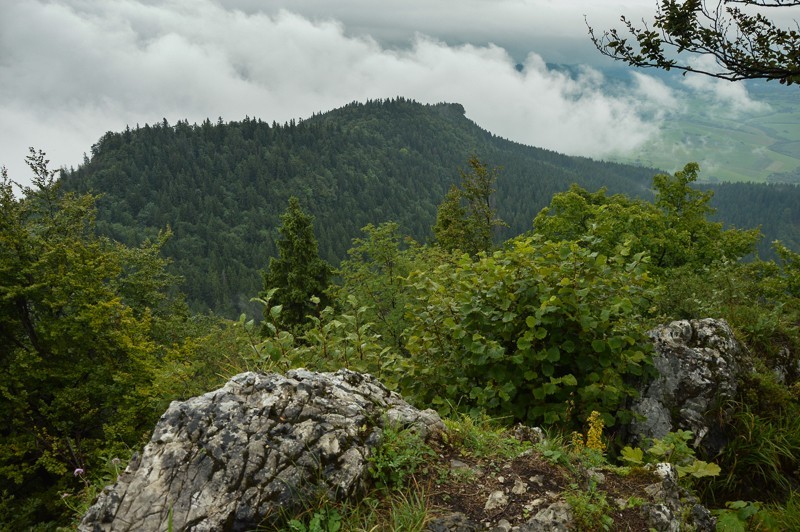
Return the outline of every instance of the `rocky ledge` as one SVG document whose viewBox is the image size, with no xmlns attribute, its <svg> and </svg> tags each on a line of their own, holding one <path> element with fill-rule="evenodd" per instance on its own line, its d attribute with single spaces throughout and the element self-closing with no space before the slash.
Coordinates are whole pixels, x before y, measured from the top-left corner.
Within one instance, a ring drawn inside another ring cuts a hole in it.
<svg viewBox="0 0 800 532">
<path fill-rule="evenodd" d="M 223 388 L 182 402 L 173 402 L 158 423 L 152 437 L 139 458 L 133 460 L 116 484 L 105 489 L 80 523 L 80 531 L 175 530 L 211 531 L 228 530 L 249 530 L 300 508 L 306 498 L 324 495 L 336 501 L 356 494 L 366 487 L 368 460 L 372 449 L 381 444 L 383 426 L 414 427 L 423 437 L 444 427 L 438 415 L 433 410 L 418 411 L 370 376 L 343 370 L 333 373 L 314 373 L 302 369 L 290 371 L 285 375 L 246 373 L 233 377 Z"/>
<path fill-rule="evenodd" d="M 648 438 L 663 438 L 668 432 L 680 429 L 693 431 L 694 445 L 703 447 L 711 456 L 720 451 L 727 440 L 719 421 L 729 414 L 742 373 L 750 370 L 742 347 L 725 321 L 713 319 L 675 321 L 655 328 L 648 333 L 654 344 L 653 363 L 658 373 L 655 379 L 646 386 L 632 410 L 642 417 L 631 425 L 631 434 Z"/>
</svg>

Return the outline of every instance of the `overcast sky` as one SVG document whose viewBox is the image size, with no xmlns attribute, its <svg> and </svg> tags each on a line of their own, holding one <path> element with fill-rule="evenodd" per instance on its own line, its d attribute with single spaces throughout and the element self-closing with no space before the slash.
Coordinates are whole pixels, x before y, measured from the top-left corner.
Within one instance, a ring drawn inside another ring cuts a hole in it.
<svg viewBox="0 0 800 532">
<path fill-rule="evenodd" d="M 54 167 L 78 165 L 103 133 L 160 121 L 240 120 L 246 115 L 270 122 L 302 118 L 358 100 L 402 96 L 426 103 L 457 102 L 464 105 L 468 117 L 499 136 L 569 154 L 601 158 L 629 152 L 658 133 L 660 122 L 681 109 L 680 95 L 645 73 L 634 73 L 627 88 L 610 91 L 596 68 L 613 63 L 596 52 L 588 39 L 584 15 L 598 29 L 618 25 L 619 15 L 651 19 L 657 0 L 163 0 L 0 0 L 0 160 L 14 180 L 25 182 L 29 176 L 23 161 L 30 145 L 47 152 Z M 706 91 L 728 102 L 749 102 L 743 85 L 721 85 L 709 81 L 687 83 L 687 90 Z M 545 62 L 586 66 L 574 80 L 546 67 Z"/>
</svg>

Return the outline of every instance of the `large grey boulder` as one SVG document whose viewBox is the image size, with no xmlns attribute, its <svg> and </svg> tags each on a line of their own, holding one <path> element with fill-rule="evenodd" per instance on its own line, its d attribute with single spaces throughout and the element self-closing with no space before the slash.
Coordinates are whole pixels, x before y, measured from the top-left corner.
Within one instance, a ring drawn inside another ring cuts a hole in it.
<svg viewBox="0 0 800 532">
<path fill-rule="evenodd" d="M 198 531 L 251 530 L 283 513 L 291 513 L 301 507 L 307 498 L 324 495 L 337 500 L 355 494 L 366 487 L 370 451 L 381 442 L 383 425 L 413 427 L 424 437 L 445 427 L 433 410 L 418 411 L 371 376 L 344 370 L 333 373 L 318 373 L 295 369 L 285 375 L 245 373 L 233 377 L 223 388 L 182 402 L 173 402 L 157 424 L 153 435 L 138 460 L 134 460 L 114 485 L 106 488 L 81 521 L 79 531 L 135 531 L 186 530 Z"/>
<path fill-rule="evenodd" d="M 718 422 L 719 414 L 727 411 L 727 403 L 735 398 L 740 374 L 745 370 L 744 351 L 725 320 L 701 319 L 676 321 L 656 328 L 649 332 L 654 344 L 653 362 L 659 374 L 647 387 L 631 409 L 644 418 L 633 422 L 631 428 L 634 435 L 652 438 L 663 438 L 668 432 L 680 429 L 691 430 L 695 437 L 694 443 L 712 452 L 720 450 L 725 440 Z"/>
</svg>

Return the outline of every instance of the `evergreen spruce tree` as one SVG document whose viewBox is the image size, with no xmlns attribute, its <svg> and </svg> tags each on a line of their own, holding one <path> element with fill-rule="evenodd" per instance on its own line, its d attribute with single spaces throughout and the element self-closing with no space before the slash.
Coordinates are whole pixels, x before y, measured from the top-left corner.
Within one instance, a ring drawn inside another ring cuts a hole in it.
<svg viewBox="0 0 800 532">
<path fill-rule="evenodd" d="M 497 177 L 497 168 L 490 170 L 475 155 L 468 160 L 470 171 L 460 170 L 461 178 L 461 187 L 452 186 L 438 208 L 436 223 L 433 228 L 434 237 L 439 246 L 449 251 L 458 250 L 474 256 L 481 251 L 488 251 L 492 248 L 495 228 L 508 225 L 497 217 L 493 202 L 494 187 Z"/>
<path fill-rule="evenodd" d="M 314 313 L 317 308 L 324 308 L 329 302 L 326 294 L 332 269 L 330 265 L 319 256 L 318 244 L 313 227 L 313 217 L 302 210 L 297 197 L 291 196 L 287 210 L 281 216 L 282 224 L 279 230 L 282 238 L 276 242 L 279 256 L 270 258 L 268 270 L 263 275 L 265 295 L 272 289 L 276 289 L 271 298 L 271 303 L 282 306 L 278 320 L 280 325 L 296 333 L 300 331 L 308 320 L 308 316 Z M 318 297 L 320 301 L 317 305 L 311 301 L 312 297 Z M 270 310 L 265 308 L 265 318 L 272 319 L 267 314 Z"/>
</svg>

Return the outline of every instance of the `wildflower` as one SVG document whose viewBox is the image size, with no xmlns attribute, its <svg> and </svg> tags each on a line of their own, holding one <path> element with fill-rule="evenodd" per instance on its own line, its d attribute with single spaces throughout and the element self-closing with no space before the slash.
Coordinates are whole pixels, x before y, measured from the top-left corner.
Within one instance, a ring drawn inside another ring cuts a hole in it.
<svg viewBox="0 0 800 532">
<path fill-rule="evenodd" d="M 604 423 L 600 413 L 596 411 L 593 411 L 587 420 L 589 424 L 589 428 L 586 437 L 586 447 L 597 451 L 601 453 L 605 451 L 606 446 L 602 441 L 602 436 L 604 425 Z"/>
<path fill-rule="evenodd" d="M 583 435 L 578 432 L 573 431 L 571 435 L 571 444 L 574 452 L 580 453 L 585 446 L 584 443 Z"/>
<path fill-rule="evenodd" d="M 82 476 L 83 476 L 85 472 L 84 469 L 79 467 L 74 470 L 73 474 L 75 477 Z"/>
</svg>

